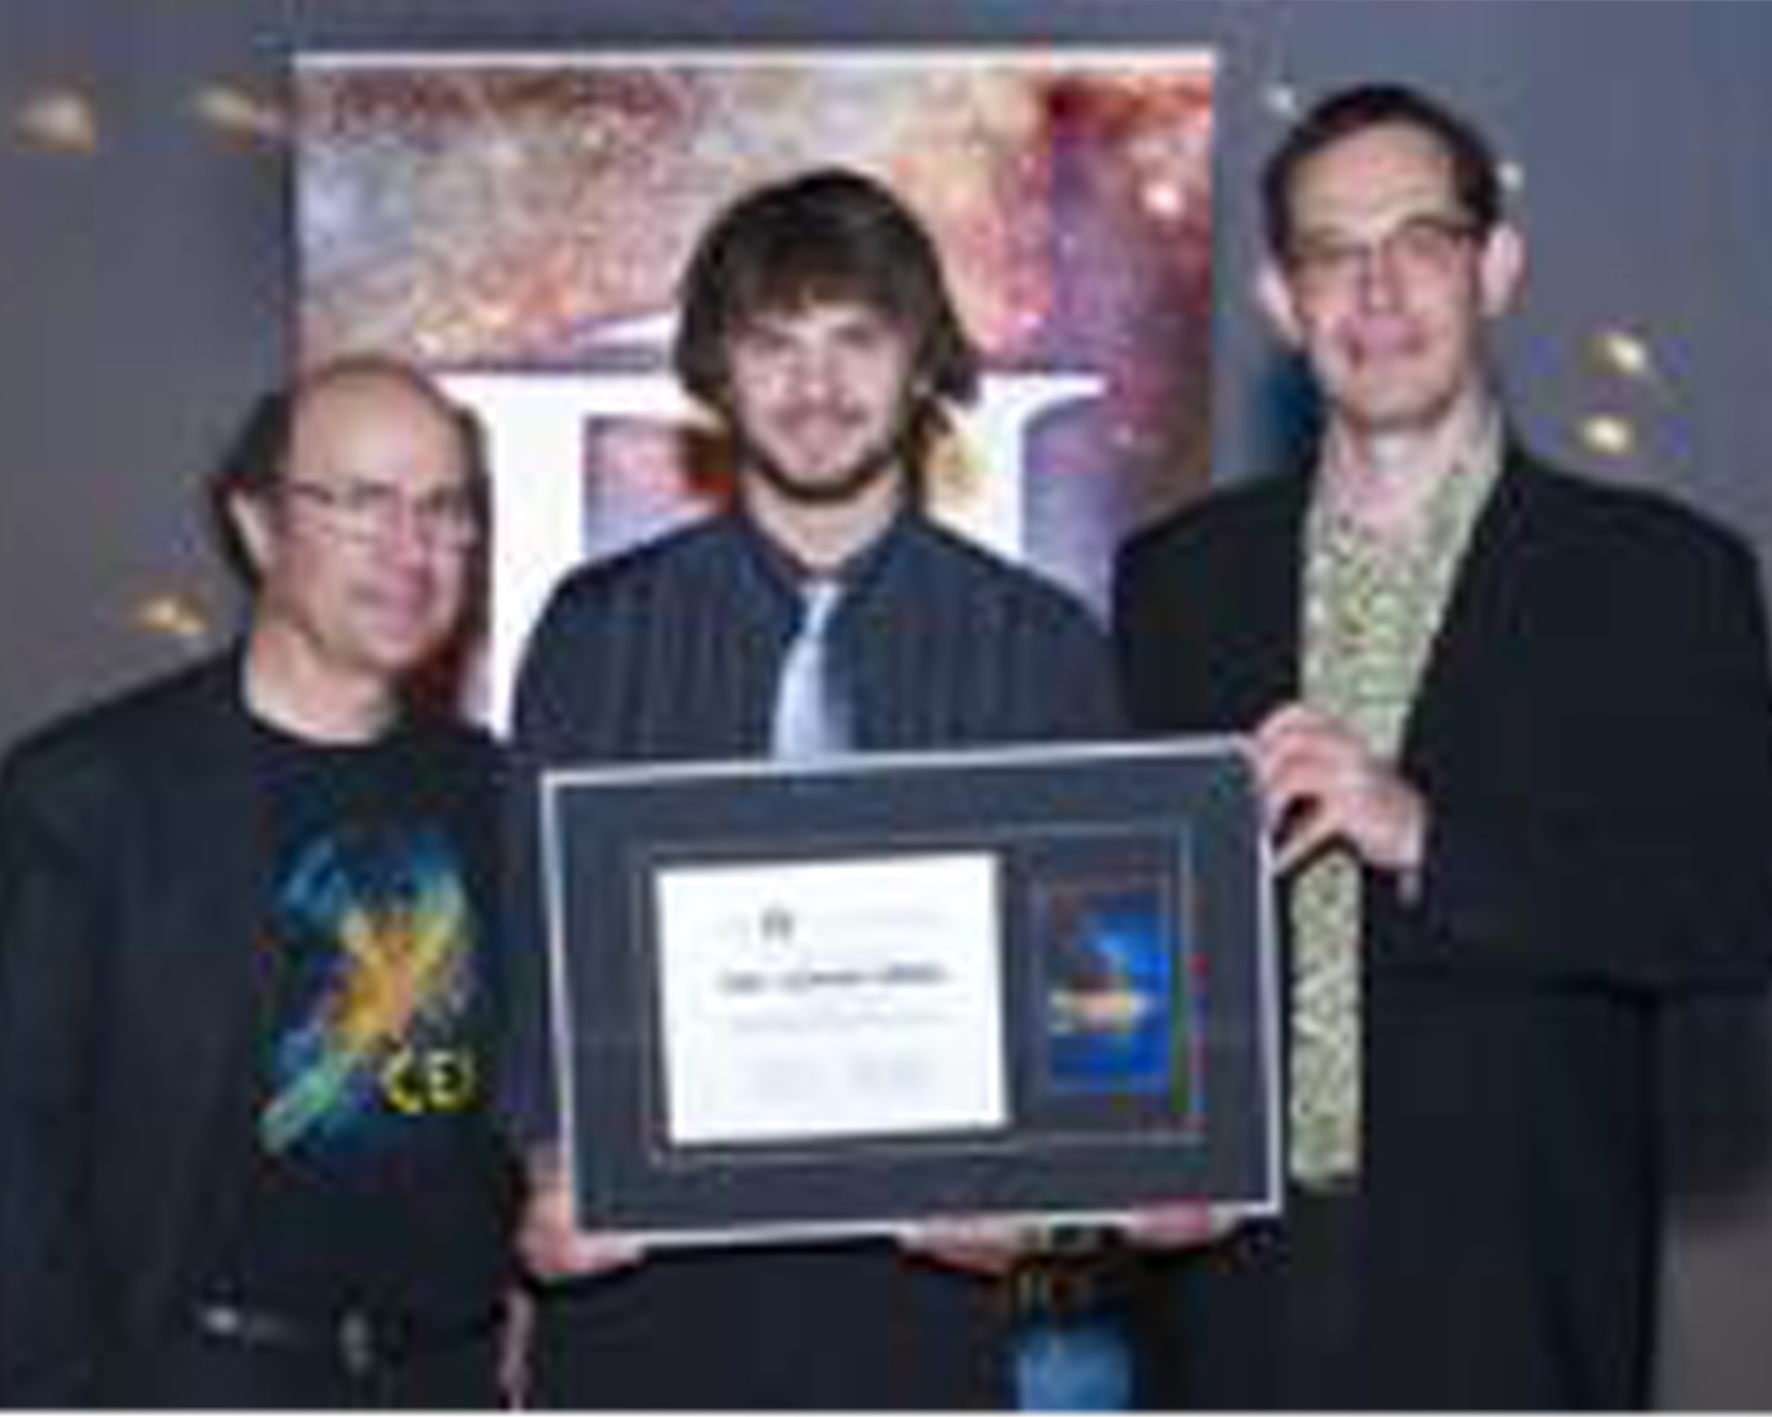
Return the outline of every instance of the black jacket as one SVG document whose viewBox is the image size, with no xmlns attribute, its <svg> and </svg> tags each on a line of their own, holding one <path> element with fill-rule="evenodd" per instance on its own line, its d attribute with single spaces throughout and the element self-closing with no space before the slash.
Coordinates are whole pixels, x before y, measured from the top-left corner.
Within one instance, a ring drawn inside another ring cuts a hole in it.
<svg viewBox="0 0 1772 1417">
<path fill-rule="evenodd" d="M 214 1236 L 226 1228 L 252 1124 L 254 1066 L 271 1002 L 265 951 L 252 949 L 268 910 L 265 832 L 237 656 L 227 656 L 66 720 L 20 745 L 0 776 L 0 1402 L 35 1406 L 86 1402 L 106 1394 L 107 1367 L 178 1320 Z M 482 784 L 487 815 L 495 813 L 496 763 L 489 741 L 458 727 L 437 725 L 405 734 L 414 754 L 455 759 L 462 770 L 438 775 L 443 782 Z M 477 1243 L 504 1245 L 492 1227 Z"/>
<path fill-rule="evenodd" d="M 1634 1406 L 1646 1400 L 1660 1208 L 1654 1085 L 1659 1004 L 1692 991 L 1759 986 L 1772 962 L 1772 711 L 1765 630 L 1752 558 L 1735 538 L 1658 496 L 1606 488 L 1555 473 L 1514 452 L 1479 522 L 1406 730 L 1401 769 L 1431 803 L 1430 839 L 1418 897 L 1405 903 L 1390 880 L 1369 879 L 1365 975 L 1367 1137 L 1361 1190 L 1339 1208 L 1347 1234 L 1334 1259 L 1290 1254 L 1285 1226 L 1255 1226 L 1226 1248 L 1175 1264 L 1159 1305 L 1174 1379 L 1157 1400 L 1214 1406 Z M 1145 731 L 1245 731 L 1297 690 L 1305 478 L 1239 486 L 1135 540 L 1122 555 L 1116 623 L 1132 714 Z M 1343 1313 L 1346 1363 L 1330 1388 L 1289 1369 L 1287 1311 L 1305 1297 Z"/>
</svg>

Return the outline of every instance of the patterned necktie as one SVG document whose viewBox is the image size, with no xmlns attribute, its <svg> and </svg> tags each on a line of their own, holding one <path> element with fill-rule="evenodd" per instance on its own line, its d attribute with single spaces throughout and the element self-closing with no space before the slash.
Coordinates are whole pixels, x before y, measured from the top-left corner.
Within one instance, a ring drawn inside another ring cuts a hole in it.
<svg viewBox="0 0 1772 1417">
<path fill-rule="evenodd" d="M 771 734 L 771 755 L 780 759 L 799 759 L 823 756 L 844 751 L 849 745 L 847 718 L 831 671 L 827 631 L 841 594 L 840 582 L 827 578 L 812 578 L 801 585 L 802 613 L 800 625 L 784 656 L 779 674 Z"/>
</svg>

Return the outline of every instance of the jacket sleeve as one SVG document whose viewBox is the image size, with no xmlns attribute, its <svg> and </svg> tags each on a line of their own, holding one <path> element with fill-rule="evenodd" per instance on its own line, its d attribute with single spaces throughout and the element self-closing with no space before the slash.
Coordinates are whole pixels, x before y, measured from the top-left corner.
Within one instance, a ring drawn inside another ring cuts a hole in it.
<svg viewBox="0 0 1772 1417">
<path fill-rule="evenodd" d="M 522 1153 L 559 1146 L 563 1122 L 552 1060 L 545 881 L 542 863 L 541 778 L 544 767 L 569 755 L 573 718 L 571 678 L 590 648 L 582 642 L 583 619 L 564 607 L 565 597 L 556 595 L 534 631 L 521 664 L 514 696 L 512 734 L 502 805 L 504 832 L 505 1017 L 499 1102 L 503 1123 L 513 1145 Z"/>
<path fill-rule="evenodd" d="M 1166 564 L 1153 545 L 1151 532 L 1128 542 L 1119 552 L 1113 569 L 1111 618 L 1117 666 L 1126 711 L 1137 728 L 1173 728 L 1173 714 L 1166 712 L 1174 676 L 1188 671 L 1192 656 L 1173 652 L 1181 637 L 1181 629 L 1167 618 L 1185 602 L 1165 576 Z"/>
<path fill-rule="evenodd" d="M 1030 687 L 1030 700 L 1037 703 L 1044 697 L 1050 718 L 1045 735 L 1059 741 L 1109 738 L 1127 731 L 1113 655 L 1107 636 L 1079 605 L 1062 627 L 1062 649 L 1044 669 L 1038 684 Z"/>
<path fill-rule="evenodd" d="M 100 1044 L 95 1006 L 97 957 L 110 909 L 97 822 L 80 804 L 80 794 L 35 754 L 15 758 L 0 778 L 0 1405 L 41 1407 L 78 1404 L 89 1397 L 102 1333 L 85 1207 L 89 1178 L 90 1060 Z"/>
</svg>

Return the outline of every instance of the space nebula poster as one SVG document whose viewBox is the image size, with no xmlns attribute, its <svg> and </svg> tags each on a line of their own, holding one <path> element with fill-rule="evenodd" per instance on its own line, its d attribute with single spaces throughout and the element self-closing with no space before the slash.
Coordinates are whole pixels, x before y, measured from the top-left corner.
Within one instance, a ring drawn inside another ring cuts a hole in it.
<svg viewBox="0 0 1772 1417">
<path fill-rule="evenodd" d="M 1214 62 L 1199 50 L 826 50 L 509 55 L 311 54 L 298 63 L 297 216 L 304 362 L 365 348 L 405 355 L 437 371 L 487 425 L 497 527 L 490 634 L 481 674 L 487 715 L 499 719 L 517 652 L 550 587 L 569 566 L 669 528 L 705 505 L 684 454 L 690 410 L 668 369 L 674 295 L 684 261 L 711 217 L 741 190 L 814 166 L 847 164 L 888 182 L 930 227 L 988 371 L 982 392 L 931 470 L 936 514 L 1104 605 L 1112 548 L 1128 529 L 1176 505 L 1205 483 L 1209 445 Z"/>
</svg>

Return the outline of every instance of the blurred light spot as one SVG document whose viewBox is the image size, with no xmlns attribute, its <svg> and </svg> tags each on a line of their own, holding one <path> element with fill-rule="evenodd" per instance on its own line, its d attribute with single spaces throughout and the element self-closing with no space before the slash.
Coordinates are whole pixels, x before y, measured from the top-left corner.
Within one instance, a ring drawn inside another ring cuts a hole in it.
<svg viewBox="0 0 1772 1417">
<path fill-rule="evenodd" d="M 254 142 L 280 142 L 287 136 L 289 125 L 284 113 L 276 105 L 237 86 L 217 83 L 202 86 L 193 92 L 191 109 L 203 123 L 227 137 Z"/>
<path fill-rule="evenodd" d="M 1511 198 L 1519 197 L 1525 190 L 1527 185 L 1527 177 L 1524 165 L 1516 160 L 1506 160 L 1499 163 L 1498 170 L 1499 179 L 1504 192 Z"/>
<path fill-rule="evenodd" d="M 200 648 L 209 640 L 210 628 L 207 618 L 187 599 L 170 591 L 146 596 L 136 604 L 130 618 L 133 625 L 143 633 L 172 641 L 186 648 Z"/>
<path fill-rule="evenodd" d="M 36 94 L 20 108 L 16 121 L 18 129 L 28 143 L 47 152 L 84 155 L 94 153 L 99 146 L 100 132 L 96 108 L 85 95 L 72 88 L 59 88 Z"/>
<path fill-rule="evenodd" d="M 1629 457 L 1637 450 L 1638 436 L 1635 427 L 1629 420 L 1615 415 L 1600 414 L 1587 417 L 1580 426 L 1581 441 L 1588 450 L 1603 457 L 1621 459 Z"/>
<path fill-rule="evenodd" d="M 1302 99 L 1296 86 L 1284 80 L 1276 80 L 1268 85 L 1263 93 L 1264 106 L 1274 118 L 1287 122 L 1297 119 L 1302 111 Z"/>
<path fill-rule="evenodd" d="M 1602 368 L 1623 378 L 1643 381 L 1655 376 L 1655 363 L 1650 346 L 1645 339 L 1623 328 L 1600 330 L 1592 339 L 1591 346 L 1594 356 Z"/>
<path fill-rule="evenodd" d="M 1186 193 L 1179 182 L 1167 179 L 1154 179 L 1145 183 L 1141 190 L 1142 203 L 1146 211 L 1155 219 L 1166 222 L 1176 220 L 1186 213 Z"/>
</svg>

